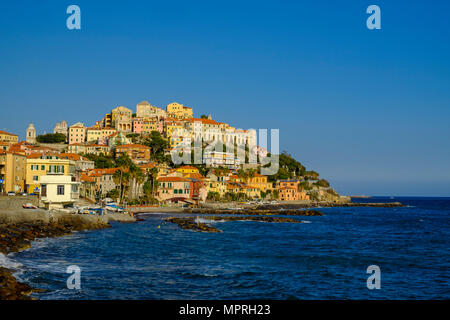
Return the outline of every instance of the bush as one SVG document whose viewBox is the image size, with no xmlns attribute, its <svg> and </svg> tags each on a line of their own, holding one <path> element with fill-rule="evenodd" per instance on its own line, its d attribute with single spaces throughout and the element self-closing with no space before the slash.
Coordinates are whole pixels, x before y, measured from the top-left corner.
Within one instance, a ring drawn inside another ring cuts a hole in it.
<svg viewBox="0 0 450 320">
<path fill-rule="evenodd" d="M 321 187 L 328 188 L 330 185 L 328 181 L 324 179 L 322 179 L 313 184 L 319 187 Z"/>
<path fill-rule="evenodd" d="M 50 134 L 41 135 L 37 136 L 36 140 L 40 143 L 65 143 L 66 141 L 66 137 L 64 134 L 58 133 L 53 134 L 49 133 Z"/>
</svg>

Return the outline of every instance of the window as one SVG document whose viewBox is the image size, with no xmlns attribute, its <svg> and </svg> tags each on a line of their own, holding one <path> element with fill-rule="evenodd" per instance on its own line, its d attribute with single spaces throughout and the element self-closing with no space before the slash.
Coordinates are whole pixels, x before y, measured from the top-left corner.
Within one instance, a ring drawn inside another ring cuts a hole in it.
<svg viewBox="0 0 450 320">
<path fill-rule="evenodd" d="M 57 188 L 57 195 L 64 195 L 64 185 L 58 185 Z"/>
<path fill-rule="evenodd" d="M 41 195 L 42 197 L 46 197 L 47 195 L 47 186 L 45 185 L 41 185 Z"/>
<path fill-rule="evenodd" d="M 38 176 L 33 176 L 33 181 L 38 181 Z"/>
<path fill-rule="evenodd" d="M 41 165 L 41 170 L 45 170 L 45 165 Z"/>
</svg>

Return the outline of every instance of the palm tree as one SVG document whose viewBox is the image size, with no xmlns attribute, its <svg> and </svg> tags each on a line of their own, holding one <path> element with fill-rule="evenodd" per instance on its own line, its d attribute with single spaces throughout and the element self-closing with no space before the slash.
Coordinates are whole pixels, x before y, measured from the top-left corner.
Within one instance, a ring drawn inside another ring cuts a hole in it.
<svg viewBox="0 0 450 320">
<path fill-rule="evenodd" d="M 139 187 L 141 185 L 146 181 L 146 177 L 141 168 L 140 168 L 136 166 L 137 169 L 135 169 L 132 171 L 130 171 L 132 174 L 134 185 L 134 192 L 133 199 L 136 199 L 138 195 Z"/>
<path fill-rule="evenodd" d="M 157 178 L 159 171 L 157 167 L 155 167 L 149 170 L 149 176 L 151 177 L 152 191 L 152 196 L 153 198 L 156 191 L 157 193 L 157 186 L 158 188 L 157 182 Z"/>
</svg>

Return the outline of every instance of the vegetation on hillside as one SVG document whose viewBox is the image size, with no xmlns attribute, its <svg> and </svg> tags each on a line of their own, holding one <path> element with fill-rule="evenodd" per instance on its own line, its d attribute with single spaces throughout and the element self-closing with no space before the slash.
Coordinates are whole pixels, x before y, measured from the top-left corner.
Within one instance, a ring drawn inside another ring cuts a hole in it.
<svg viewBox="0 0 450 320">
<path fill-rule="evenodd" d="M 66 141 L 66 137 L 65 135 L 60 133 L 56 133 L 52 134 L 53 133 L 47 133 L 49 134 L 39 135 L 36 138 L 37 142 L 42 143 L 63 143 Z"/>
</svg>

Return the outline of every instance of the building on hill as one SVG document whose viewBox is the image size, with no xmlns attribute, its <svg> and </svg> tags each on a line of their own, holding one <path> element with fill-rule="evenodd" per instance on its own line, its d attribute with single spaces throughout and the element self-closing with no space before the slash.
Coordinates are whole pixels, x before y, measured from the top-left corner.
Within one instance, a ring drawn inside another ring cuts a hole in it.
<svg viewBox="0 0 450 320">
<path fill-rule="evenodd" d="M 137 117 L 132 119 L 132 132 L 135 133 L 139 134 L 143 133 L 144 122 L 144 118 L 140 117 Z"/>
<path fill-rule="evenodd" d="M 31 153 L 31 151 L 34 147 L 33 145 L 25 141 L 20 141 L 22 142 L 19 142 L 10 146 L 8 150 L 14 152 L 22 154 L 27 155 Z"/>
<path fill-rule="evenodd" d="M 273 187 L 272 183 L 268 182 L 268 180 L 267 176 L 259 174 L 260 173 L 255 173 L 254 175 L 245 179 L 245 182 L 248 186 L 258 188 L 261 192 L 266 192 L 273 189 Z"/>
<path fill-rule="evenodd" d="M 126 136 L 127 135 L 122 132 L 116 132 L 111 135 L 107 137 L 107 142 L 106 144 L 111 148 L 118 147 L 116 146 L 131 144 L 131 139 Z"/>
<path fill-rule="evenodd" d="M 84 171 L 91 170 L 95 168 L 95 162 L 88 159 L 77 154 L 73 153 L 60 153 L 58 156 L 59 159 L 66 159 L 70 160 L 75 161 L 76 167 L 76 172 L 79 174 Z M 79 176 L 77 180 L 79 181 Z"/>
<path fill-rule="evenodd" d="M 181 174 L 186 174 L 199 173 L 199 170 L 195 167 L 187 165 L 174 169 L 178 172 L 183 173 Z"/>
<path fill-rule="evenodd" d="M 26 133 L 26 142 L 30 143 L 31 144 L 35 144 L 36 142 L 36 130 L 33 124 L 34 123 L 30 123 L 27 128 Z"/>
<path fill-rule="evenodd" d="M 238 169 L 240 166 L 240 159 L 237 157 L 235 157 L 234 153 L 221 152 L 215 151 L 205 151 L 203 155 L 203 162 L 206 166 L 207 167 L 214 167 L 212 168 L 224 167 L 232 169 Z"/>
<path fill-rule="evenodd" d="M 131 160 L 135 163 L 142 163 L 149 162 L 151 153 L 150 154 L 151 148 L 149 147 L 144 145 L 134 144 L 127 144 L 125 145 L 121 145 L 116 147 L 116 158 L 117 158 L 123 153 L 127 154 Z"/>
<path fill-rule="evenodd" d="M 72 144 L 68 145 L 67 149 L 68 153 L 72 153 L 79 154 L 86 153 L 86 145 L 81 143 L 74 143 L 76 144 Z"/>
<path fill-rule="evenodd" d="M 68 125 L 66 121 L 64 120 L 60 121 L 62 122 L 56 123 L 56 124 L 53 131 L 54 134 L 58 133 L 60 134 L 64 134 L 67 138 L 68 132 Z"/>
<path fill-rule="evenodd" d="M 42 146 L 38 145 L 40 146 L 35 146 L 25 147 L 25 153 L 27 156 L 30 155 L 44 155 L 51 154 L 49 155 L 57 154 L 60 152 L 56 149 L 46 146 Z"/>
<path fill-rule="evenodd" d="M 106 156 L 110 156 L 112 155 L 112 151 L 111 147 L 103 145 L 93 144 L 88 144 L 90 145 L 86 145 L 86 154 L 93 154 L 98 156 L 102 154 Z"/>
<path fill-rule="evenodd" d="M 9 133 L 5 131 L 0 130 L 0 142 L 2 142 L 6 143 L 10 145 L 13 144 L 18 143 L 18 135 L 10 133 Z"/>
<path fill-rule="evenodd" d="M 309 200 L 309 196 L 304 192 L 303 191 L 299 191 L 299 180 L 295 179 L 289 179 L 285 180 L 277 180 L 276 185 L 276 190 L 278 191 L 279 195 L 279 200 L 284 201 L 307 200 Z"/>
<path fill-rule="evenodd" d="M 105 169 L 95 169 L 84 172 L 81 178 L 82 183 L 84 184 L 83 181 L 88 182 L 88 187 L 83 187 L 83 190 L 90 189 L 89 194 L 95 197 L 96 194 L 100 195 L 103 199 L 107 194 L 107 193 L 114 189 L 118 187 L 115 182 L 113 176 L 116 171 L 121 170 L 118 168 L 109 168 Z M 90 183 L 94 182 L 94 186 L 90 185 Z M 83 192 L 84 194 L 87 192 Z"/>
<path fill-rule="evenodd" d="M 86 140 L 88 143 L 92 142 L 99 143 L 103 141 L 106 141 L 108 137 L 117 132 L 116 129 L 109 127 L 98 127 L 94 126 L 94 127 L 87 128 L 86 133 Z"/>
<path fill-rule="evenodd" d="M 23 154 L 7 151 L 0 151 L 0 194 L 5 193 L 12 191 L 17 193 L 25 191 L 26 167 L 26 156 Z"/>
<path fill-rule="evenodd" d="M 114 127 L 117 131 L 124 132 L 132 132 L 132 111 L 129 109 L 123 106 L 119 106 L 111 111 L 111 119 L 112 127 Z"/>
<path fill-rule="evenodd" d="M 78 122 L 73 125 L 69 127 L 68 134 L 68 143 L 70 144 L 81 143 L 79 144 L 85 143 L 86 139 L 86 128 L 83 123 L 79 122 Z"/>
<path fill-rule="evenodd" d="M 168 104 L 166 108 L 167 116 L 179 119 L 185 119 L 192 118 L 193 116 L 193 109 L 189 107 L 183 106 L 183 105 L 176 102 L 175 102 Z"/>
<path fill-rule="evenodd" d="M 7 151 L 10 149 L 11 145 L 5 142 L 0 141 L 0 152 Z"/>
<path fill-rule="evenodd" d="M 141 118 L 150 118 L 155 117 L 159 118 L 167 116 L 167 112 L 161 108 L 152 105 L 147 101 L 143 101 L 139 103 L 138 103 L 136 107 L 136 117 Z"/>
</svg>

